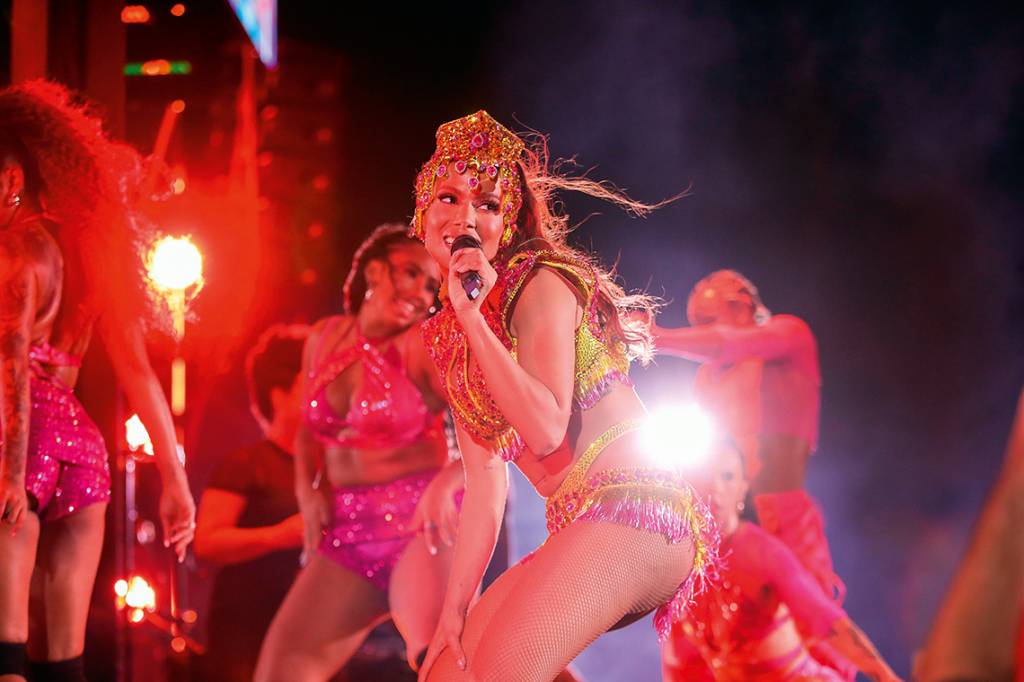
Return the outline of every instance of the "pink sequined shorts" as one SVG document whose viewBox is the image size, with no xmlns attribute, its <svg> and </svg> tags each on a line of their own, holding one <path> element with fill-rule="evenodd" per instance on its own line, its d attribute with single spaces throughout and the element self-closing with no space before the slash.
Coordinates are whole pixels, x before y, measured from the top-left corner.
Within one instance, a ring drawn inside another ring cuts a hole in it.
<svg viewBox="0 0 1024 682">
<path fill-rule="evenodd" d="M 319 547 L 319 552 L 341 566 L 365 578 L 380 590 L 387 592 L 392 571 L 405 548 L 417 533 L 411 529 L 414 512 L 427 486 L 437 474 L 438 470 L 430 470 L 409 475 L 387 483 L 336 488 L 333 495 L 333 518 Z"/>
<path fill-rule="evenodd" d="M 111 481 L 107 453 L 101 433 L 70 389 L 51 379 L 33 374 L 30 384 L 31 407 L 30 428 L 26 469 L 26 490 L 33 502 L 32 507 L 44 522 L 61 518 L 92 504 L 109 502 L 111 492 Z"/>
</svg>

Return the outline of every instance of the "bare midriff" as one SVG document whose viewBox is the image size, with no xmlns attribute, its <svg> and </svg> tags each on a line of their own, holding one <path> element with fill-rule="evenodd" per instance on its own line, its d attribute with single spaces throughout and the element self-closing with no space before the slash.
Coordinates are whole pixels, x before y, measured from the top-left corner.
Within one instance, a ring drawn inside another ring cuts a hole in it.
<svg viewBox="0 0 1024 682">
<path fill-rule="evenodd" d="M 806 439 L 799 436 L 784 434 L 763 434 L 758 437 L 758 452 L 761 469 L 753 485 L 755 493 L 774 493 L 802 489 L 805 481 L 807 462 L 812 450 Z"/>
<path fill-rule="evenodd" d="M 590 409 L 582 412 L 574 412 L 570 420 L 568 442 L 548 456 L 539 458 L 528 449 L 516 460 L 516 464 L 541 496 L 546 497 L 555 492 L 572 467 L 589 445 L 616 424 L 633 419 L 643 419 L 646 415 L 646 410 L 632 387 L 622 383 L 613 385 L 597 404 Z M 639 433 L 633 432 L 616 439 L 605 448 L 590 469 L 591 473 L 613 468 L 628 468 L 653 466 L 640 447 Z"/>
<path fill-rule="evenodd" d="M 384 483 L 423 471 L 442 468 L 449 457 L 443 431 L 436 429 L 436 434 L 429 431 L 426 437 L 407 446 L 384 450 L 360 450 L 327 446 L 324 457 L 327 480 L 335 487 L 344 487 Z"/>
</svg>

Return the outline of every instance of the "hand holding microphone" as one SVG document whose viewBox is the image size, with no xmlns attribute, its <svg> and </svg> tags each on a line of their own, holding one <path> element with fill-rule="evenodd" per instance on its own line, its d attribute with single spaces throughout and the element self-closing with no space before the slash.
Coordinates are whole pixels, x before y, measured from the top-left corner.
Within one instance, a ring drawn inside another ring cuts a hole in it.
<svg viewBox="0 0 1024 682">
<path fill-rule="evenodd" d="M 460 282 L 469 300 L 474 301 L 479 297 L 483 289 L 483 280 L 479 273 L 475 271 L 468 271 L 460 274 Z M 451 254 L 454 255 L 457 251 L 469 248 L 478 249 L 482 248 L 481 243 L 475 238 L 469 235 L 461 235 L 453 241 L 451 248 Z"/>
</svg>

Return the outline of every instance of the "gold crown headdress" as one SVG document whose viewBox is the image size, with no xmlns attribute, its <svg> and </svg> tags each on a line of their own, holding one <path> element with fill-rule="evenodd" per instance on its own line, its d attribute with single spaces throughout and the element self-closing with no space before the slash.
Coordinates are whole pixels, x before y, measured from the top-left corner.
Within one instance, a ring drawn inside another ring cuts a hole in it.
<svg viewBox="0 0 1024 682">
<path fill-rule="evenodd" d="M 517 165 L 526 147 L 521 139 L 494 119 L 484 109 L 475 113 L 441 125 L 436 132 L 437 147 L 431 158 L 422 168 L 416 180 L 416 207 L 412 223 L 412 233 L 420 239 L 424 239 L 423 215 L 434 197 L 434 190 L 437 180 L 454 172 L 460 175 L 469 174 L 469 188 L 476 192 L 481 190 L 484 179 L 492 181 L 501 191 L 500 209 L 504 227 L 500 243 L 501 248 L 508 245 L 515 230 L 515 224 L 522 202 L 522 189 Z"/>
</svg>

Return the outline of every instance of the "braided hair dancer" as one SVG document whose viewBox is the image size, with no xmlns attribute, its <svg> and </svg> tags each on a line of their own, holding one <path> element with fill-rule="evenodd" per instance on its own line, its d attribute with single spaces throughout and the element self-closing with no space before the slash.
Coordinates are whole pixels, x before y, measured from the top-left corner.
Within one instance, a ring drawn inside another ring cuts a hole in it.
<svg viewBox="0 0 1024 682">
<path fill-rule="evenodd" d="M 138 247 L 144 237 L 127 201 L 138 180 L 130 171 L 139 167 L 137 154 L 105 137 L 99 120 L 72 103 L 72 94 L 58 85 L 37 80 L 0 91 L 0 395 L 2 399 L 2 456 L 0 460 L 0 517 L 8 532 L 0 533 L 0 680 L 26 679 L 25 649 L 27 639 L 33 680 L 84 680 L 82 657 L 89 605 L 102 545 L 105 509 L 110 497 L 110 473 L 102 436 L 73 393 L 82 358 L 96 329 L 104 340 L 119 382 L 150 432 L 163 489 L 159 506 L 165 545 L 173 545 L 180 562 L 194 533 L 194 504 L 178 457 L 171 414 L 161 387 L 147 359 L 143 336 L 145 323 L 158 321 L 147 299 Z"/>
<path fill-rule="evenodd" d="M 664 635 L 712 568 L 716 557 L 715 529 L 709 513 L 677 471 L 656 468 L 642 455 L 637 436 L 646 412 L 627 378 L 631 357 L 650 348 L 646 330 L 627 321 L 624 309 L 649 304 L 644 297 L 627 296 L 589 256 L 566 245 L 567 218 L 552 212 L 552 192 L 557 189 L 575 189 L 615 201 L 637 213 L 650 209 L 595 182 L 549 175 L 544 145 L 534 150 L 482 110 L 439 127 L 436 150 L 417 177 L 414 228 L 445 275 L 444 308 L 422 329 L 453 409 L 466 477 L 466 490 L 454 562 L 439 625 L 420 673 L 420 680 L 551 680 L 587 645 L 611 627 L 657 609 L 655 624 Z M 548 540 L 531 556 L 502 575 L 473 606 L 472 601 L 496 537 L 508 488 L 506 463 L 513 460 L 547 502 Z M 479 296 L 471 300 L 459 279 L 471 270 L 482 279 Z M 481 247 L 451 251 L 456 239 L 471 236 Z"/>
<path fill-rule="evenodd" d="M 295 489 L 304 523 L 304 549 L 309 560 L 291 588 L 264 639 L 256 667 L 255 680 L 327 680 L 347 662 L 376 624 L 391 617 L 405 640 L 410 666 L 425 650 L 438 619 L 458 519 L 457 496 L 464 482 L 459 461 L 449 462 L 444 423 L 445 405 L 434 369 L 421 340 L 419 326 L 436 300 L 440 273 L 420 242 L 402 225 L 382 225 L 356 251 L 344 290 L 344 313 L 317 321 L 306 342 L 302 370 L 303 419 L 296 442 Z"/>
</svg>

